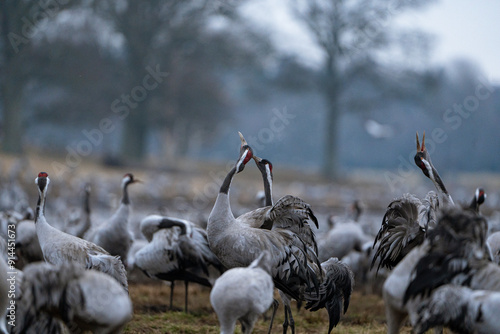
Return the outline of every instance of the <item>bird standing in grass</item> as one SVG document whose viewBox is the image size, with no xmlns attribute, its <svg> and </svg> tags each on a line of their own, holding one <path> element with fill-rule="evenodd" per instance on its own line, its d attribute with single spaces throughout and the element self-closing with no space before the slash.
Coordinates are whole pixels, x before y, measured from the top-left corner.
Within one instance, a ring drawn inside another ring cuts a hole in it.
<svg viewBox="0 0 500 334">
<path fill-rule="evenodd" d="M 297 300 L 306 301 L 306 308 L 313 312 L 326 307 L 329 318 L 329 333 L 337 324 L 339 316 L 338 302 L 343 304 L 344 313 L 349 303 L 353 282 L 352 273 L 348 270 L 333 271 L 332 266 L 322 266 L 317 258 L 317 246 L 310 224 L 311 220 L 317 227 L 317 220 L 308 204 L 298 198 L 288 195 L 281 198 L 271 207 L 260 208 L 235 218 L 231 210 L 229 199 L 229 189 L 234 175 L 242 171 L 247 163 L 253 156 L 253 151 L 240 133 L 241 145 L 239 157 L 235 165 L 228 173 L 222 184 L 214 206 L 210 214 L 207 227 L 207 234 L 210 247 L 219 259 L 228 269 L 236 267 L 247 267 L 265 249 L 271 254 L 272 275 L 275 286 L 290 297 Z M 344 275 L 348 278 L 340 281 L 337 275 Z M 337 286 L 338 281 L 346 282 L 345 285 Z M 295 325 L 291 321 L 292 333 Z"/>
<path fill-rule="evenodd" d="M 273 296 L 274 286 L 271 274 L 270 252 L 264 251 L 247 267 L 234 268 L 227 271 L 220 277 L 216 281 L 210 295 L 210 301 L 218 317 L 221 329 L 221 334 L 230 334 L 234 333 L 237 320 L 241 323 L 243 334 L 250 334 L 259 316 L 265 312 L 270 307 L 273 302 Z"/>
<path fill-rule="evenodd" d="M 46 197 L 50 180 L 47 173 L 41 171 L 35 181 L 37 185 L 39 196 L 36 209 L 35 221 L 36 231 L 45 261 L 52 264 L 57 265 L 68 263 L 76 263 L 81 267 L 87 269 L 94 269 L 105 273 L 113 277 L 128 291 L 128 283 L 125 268 L 119 257 L 110 255 L 107 251 L 91 242 L 74 236 L 56 229 L 48 223 L 45 217 L 45 207 Z"/>
<path fill-rule="evenodd" d="M 151 215 L 144 218 L 141 222 L 141 231 L 149 242 L 134 255 L 134 264 L 150 277 L 171 282 L 170 308 L 172 308 L 174 285 L 176 280 L 185 281 L 185 309 L 187 313 L 188 303 L 188 285 L 190 281 L 210 288 L 224 270 L 222 265 L 209 247 L 205 230 L 186 220 L 167 216 Z"/>
</svg>

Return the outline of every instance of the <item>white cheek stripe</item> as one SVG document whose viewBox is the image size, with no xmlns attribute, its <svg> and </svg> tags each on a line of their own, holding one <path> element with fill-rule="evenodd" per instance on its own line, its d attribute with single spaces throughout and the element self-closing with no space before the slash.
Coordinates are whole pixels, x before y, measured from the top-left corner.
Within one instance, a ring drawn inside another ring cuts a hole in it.
<svg viewBox="0 0 500 334">
<path fill-rule="evenodd" d="M 248 149 L 246 149 L 238 161 L 236 165 L 236 167 L 238 170 L 241 164 L 242 164 L 248 153 Z"/>
<path fill-rule="evenodd" d="M 264 166 L 266 167 L 266 172 L 267 178 L 270 188 L 270 193 L 272 196 L 272 177 L 271 172 L 269 166 L 269 165 Z"/>
<path fill-rule="evenodd" d="M 431 166 L 427 160 L 425 159 L 421 159 L 421 161 L 425 164 L 427 171 L 428 169 L 429 174 L 429 178 L 434 181 L 435 181 L 434 175 L 433 174 L 433 170 Z"/>
</svg>

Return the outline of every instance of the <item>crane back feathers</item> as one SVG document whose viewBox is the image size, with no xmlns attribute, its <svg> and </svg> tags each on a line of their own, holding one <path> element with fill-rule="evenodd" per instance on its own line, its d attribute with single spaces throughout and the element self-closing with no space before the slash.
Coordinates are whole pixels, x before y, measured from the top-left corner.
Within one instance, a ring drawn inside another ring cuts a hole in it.
<svg viewBox="0 0 500 334">
<path fill-rule="evenodd" d="M 422 216 L 421 211 L 426 209 L 420 200 L 411 194 L 404 194 L 402 197 L 395 200 L 390 203 L 383 218 L 381 227 L 375 238 L 373 246 L 375 248 L 378 243 L 378 248 L 372 260 L 371 268 L 373 268 L 378 259 L 377 273 L 382 266 L 391 269 L 399 263 L 403 257 L 411 251 L 415 247 L 423 242 L 425 234 L 425 227 L 421 225 L 420 220 Z"/>
<path fill-rule="evenodd" d="M 428 232 L 429 250 L 417 263 L 406 291 L 403 301 L 405 303 L 411 298 L 423 294 L 427 294 L 439 286 L 450 283 L 465 285 L 470 285 L 474 277 L 487 261 L 488 252 L 485 243 L 488 227 L 485 219 L 471 211 L 458 209 L 444 211 L 436 227 Z"/>
</svg>

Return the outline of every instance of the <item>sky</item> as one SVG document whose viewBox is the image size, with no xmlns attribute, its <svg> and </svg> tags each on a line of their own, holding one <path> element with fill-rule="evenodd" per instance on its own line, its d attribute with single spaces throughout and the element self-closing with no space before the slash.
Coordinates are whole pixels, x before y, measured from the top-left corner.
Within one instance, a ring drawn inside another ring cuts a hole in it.
<svg viewBox="0 0 500 334">
<path fill-rule="evenodd" d="M 457 59 L 467 59 L 476 64 L 486 78 L 492 83 L 500 84 L 500 21 L 498 17 L 500 10 L 500 0 L 438 0 L 423 8 L 402 14 L 394 24 L 421 30 L 428 33 L 435 39 L 428 63 L 443 65 Z M 320 63 L 322 56 L 321 51 L 315 47 L 311 37 L 306 30 L 301 27 L 286 8 L 286 0 L 261 0 L 252 2 L 246 9 L 250 16 L 262 29 L 267 30 L 282 51 L 297 54 L 304 62 L 313 66 Z"/>
<path fill-rule="evenodd" d="M 458 58 L 466 58 L 477 64 L 485 76 L 492 82 L 500 85 L 500 21 L 497 17 L 500 13 L 500 1 L 496 0 L 441 0 L 418 11 L 413 12 L 403 17 L 408 25 L 418 28 L 433 35 L 435 39 L 434 49 L 431 55 L 431 62 L 442 64 Z"/>
</svg>

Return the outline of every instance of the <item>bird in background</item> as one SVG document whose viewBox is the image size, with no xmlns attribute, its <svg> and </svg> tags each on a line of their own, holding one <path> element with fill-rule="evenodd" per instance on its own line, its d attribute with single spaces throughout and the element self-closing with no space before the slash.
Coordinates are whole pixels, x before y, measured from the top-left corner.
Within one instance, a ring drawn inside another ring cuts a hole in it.
<svg viewBox="0 0 500 334">
<path fill-rule="evenodd" d="M 125 265 L 127 264 L 127 260 L 128 252 L 134 240 L 133 235 L 129 229 L 129 218 L 131 209 L 131 205 L 128 193 L 128 186 L 141 181 L 135 178 L 133 174 L 129 173 L 126 173 L 121 181 L 122 196 L 119 207 L 116 211 L 108 220 L 104 222 L 91 232 L 87 240 L 88 240 L 103 248 L 112 255 L 118 255 Z"/>
</svg>

